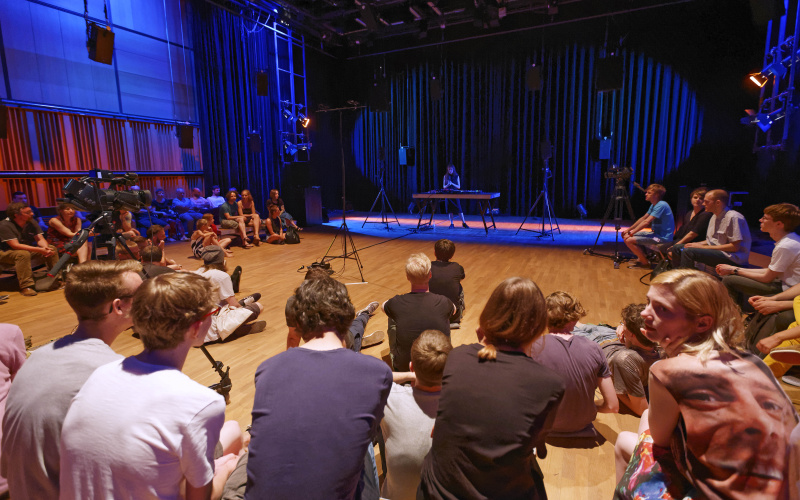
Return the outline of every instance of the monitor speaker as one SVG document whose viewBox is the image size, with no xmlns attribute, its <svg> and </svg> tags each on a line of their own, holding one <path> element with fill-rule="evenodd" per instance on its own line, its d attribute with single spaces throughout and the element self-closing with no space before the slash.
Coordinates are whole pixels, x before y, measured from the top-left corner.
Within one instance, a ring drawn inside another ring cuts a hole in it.
<svg viewBox="0 0 800 500">
<path fill-rule="evenodd" d="M 256 88 L 258 96 L 268 96 L 269 84 L 269 75 L 265 70 L 260 72 L 256 73 Z"/>
<path fill-rule="evenodd" d="M 182 125 L 178 124 L 180 125 L 176 125 L 176 135 L 179 140 L 179 147 L 182 149 L 193 149 L 193 127 L 190 125 Z"/>
<path fill-rule="evenodd" d="M 595 85 L 597 91 L 611 91 L 621 89 L 623 84 L 623 57 L 615 56 L 598 60 L 597 63 Z"/>
<path fill-rule="evenodd" d="M 399 150 L 399 164 L 402 166 L 415 166 L 415 149 L 411 147 L 401 147 Z"/>
<path fill-rule="evenodd" d="M 110 65 L 112 61 L 115 34 L 109 29 L 101 27 L 94 23 L 89 23 L 89 38 L 87 44 L 89 51 L 89 58 L 97 62 Z"/>
</svg>

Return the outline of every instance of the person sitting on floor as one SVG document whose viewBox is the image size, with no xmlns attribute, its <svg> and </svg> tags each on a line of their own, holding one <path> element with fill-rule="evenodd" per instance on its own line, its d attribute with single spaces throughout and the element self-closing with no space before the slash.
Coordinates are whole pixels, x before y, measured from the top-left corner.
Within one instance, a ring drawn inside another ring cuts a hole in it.
<svg viewBox="0 0 800 500">
<path fill-rule="evenodd" d="M 232 277 L 228 275 L 224 251 L 221 247 L 212 245 L 205 248 L 202 256 L 203 260 L 203 266 L 194 272 L 212 281 L 218 287 L 218 303 L 222 308 L 213 316 L 211 325 L 206 336 L 206 343 L 225 339 L 234 333 L 239 336 L 263 331 L 266 326 L 266 321 L 249 322 L 256 319 L 263 310 L 263 306 L 258 301 L 261 295 L 257 293 L 249 296 L 238 302 L 235 298 L 235 292 Z"/>
<path fill-rule="evenodd" d="M 572 330 L 580 318 L 587 314 L 578 300 L 567 292 L 557 291 L 546 297 L 548 334 L 537 340 L 531 350 L 531 357 L 562 376 L 566 384 L 566 389 L 546 442 L 556 446 L 586 448 L 595 447 L 605 442 L 605 438 L 594 428 L 593 422 L 598 413 L 618 413 L 619 403 L 605 356 L 598 345 L 583 337 L 572 334 Z M 594 395 L 598 387 L 603 398 L 602 404 L 595 403 Z"/>
<path fill-rule="evenodd" d="M 302 231 L 302 228 L 298 227 L 292 215 L 285 211 L 284 203 L 277 188 L 270 191 L 270 197 L 268 201 L 268 209 L 270 205 L 275 205 L 279 208 L 280 218 L 284 226 L 289 227 L 293 227 L 299 231 Z"/>
<path fill-rule="evenodd" d="M 267 234 L 267 238 L 266 242 L 272 244 L 281 244 L 285 243 L 286 235 L 283 231 L 281 223 L 279 210 L 276 205 L 269 205 L 269 217 L 265 221 L 265 225 Z"/>
<path fill-rule="evenodd" d="M 585 337 L 598 344 L 602 349 L 612 374 L 613 383 L 618 399 L 637 415 L 641 416 L 648 406 L 647 399 L 647 390 L 649 367 L 661 357 L 655 344 L 644 335 L 644 322 L 641 314 L 646 304 L 629 304 L 622 309 L 622 321 L 616 329 L 602 325 L 584 324 L 579 321 L 572 330 L 573 335 Z"/>
<path fill-rule="evenodd" d="M 64 245 L 68 243 L 81 231 L 82 223 L 81 219 L 75 216 L 76 211 L 74 206 L 68 203 L 60 203 L 57 209 L 58 215 L 50 219 L 46 237 L 49 244 L 55 247 L 61 256 L 65 251 Z M 90 259 L 91 250 L 88 240 L 72 254 L 78 259 L 78 263 L 83 263 Z"/>
<path fill-rule="evenodd" d="M 233 252 L 227 248 L 232 240 L 228 238 L 219 239 L 215 233 L 209 226 L 209 222 L 205 217 L 197 221 L 196 229 L 191 238 L 191 246 L 193 255 L 197 258 L 202 258 L 202 254 L 205 247 L 214 245 L 219 246 L 223 249 L 226 257 L 233 257 Z"/>
<path fill-rule="evenodd" d="M 17 375 L 8 395 L 3 425 L 0 465 L 0 475 L 8 479 L 12 498 L 59 499 L 60 458 L 60 438 L 63 422 L 73 398 L 97 367 L 122 358 L 109 347 L 120 333 L 131 326 L 130 312 L 133 294 L 142 283 L 140 276 L 141 265 L 134 261 L 91 261 L 74 266 L 67 275 L 64 296 L 77 317 L 78 325 L 72 334 L 62 337 L 35 350 Z"/>
<path fill-rule="evenodd" d="M 626 245 L 636 256 L 638 260 L 628 268 L 651 268 L 650 264 L 644 251 L 645 248 L 655 248 L 668 242 L 672 241 L 675 228 L 674 216 L 670 207 L 663 198 L 667 190 L 660 184 L 652 184 L 646 189 L 645 199 L 652 204 L 646 214 L 639 219 L 628 229 L 621 234 Z"/>
<path fill-rule="evenodd" d="M 125 209 L 121 209 L 118 211 L 114 211 L 112 218 L 116 233 L 121 235 L 126 238 L 132 238 L 135 236 L 141 236 L 141 233 L 136 228 L 134 224 L 132 213 Z"/>
<path fill-rule="evenodd" d="M 149 245 L 140 251 L 141 260 L 143 269 L 142 272 L 142 278 L 145 279 L 152 278 L 158 275 L 176 272 L 176 269 L 168 266 L 164 263 L 162 251 L 158 246 Z"/>
<path fill-rule="evenodd" d="M 225 414 L 224 397 L 181 373 L 191 348 L 202 345 L 217 308 L 215 286 L 208 280 L 193 273 L 173 273 L 146 280 L 135 293 L 131 312 L 134 326 L 145 348 L 139 354 L 101 366 L 89 377 L 73 400 L 65 419 L 61 436 L 61 499 L 103 499 L 123 496 L 130 498 L 179 498 L 184 490 L 186 498 L 219 498 L 226 479 L 235 466 L 242 444 L 241 438 L 226 443 L 221 441 Z M 222 456 L 215 460 L 215 447 L 222 448 Z M 238 428 L 238 423 L 232 422 L 230 426 Z"/>
<path fill-rule="evenodd" d="M 361 498 L 360 484 L 365 462 L 382 418 L 392 382 L 392 374 L 386 364 L 376 358 L 359 354 L 343 348 L 343 339 L 354 318 L 354 309 L 345 286 L 329 277 L 304 281 L 295 292 L 290 315 L 305 343 L 299 347 L 287 350 L 264 361 L 256 370 L 251 443 L 247 468 L 247 486 L 245 498 Z M 308 443 L 314 443 L 313 453 L 309 453 Z"/>
<path fill-rule="evenodd" d="M 15 266 L 20 292 L 23 296 L 36 296 L 31 260 L 33 254 L 40 254 L 44 259 L 49 270 L 57 263 L 59 257 L 55 247 L 48 244 L 42 234 L 42 229 L 34 219 L 34 214 L 30 206 L 20 202 L 13 202 L 7 208 L 7 219 L 0 221 L 0 263 Z"/>
<path fill-rule="evenodd" d="M 764 296 L 774 295 L 800 283 L 800 237 L 794 232 L 800 224 L 800 208 L 787 202 L 765 207 L 763 217 L 759 220 L 761 231 L 768 233 L 776 243 L 768 267 L 751 269 L 738 267 L 728 264 L 717 264 L 716 273 L 724 277 L 722 282 L 739 305 L 747 307 L 746 299 L 753 295 Z"/>
<path fill-rule="evenodd" d="M 410 373 L 396 372 L 381 424 L 382 433 L 385 443 L 386 474 L 380 496 L 394 500 L 415 500 L 423 461 L 431 446 L 433 429 L 441 393 L 442 377 L 448 355 L 452 348 L 450 339 L 440 332 L 433 330 L 426 330 L 412 343 Z M 398 385 L 406 381 L 413 381 L 413 385 Z"/>
<path fill-rule="evenodd" d="M 389 344 L 394 371 L 406 371 L 410 360 L 411 345 L 423 331 L 431 329 L 443 332 L 446 336 L 450 337 L 450 318 L 456 313 L 456 307 L 447 297 L 429 292 L 429 282 L 431 278 L 431 260 L 424 254 L 419 253 L 409 256 L 405 267 L 406 275 L 411 287 L 410 293 L 395 296 L 384 302 L 382 308 L 389 318 Z"/>
<path fill-rule="evenodd" d="M 165 246 L 166 235 L 165 230 L 162 226 L 154 224 L 147 229 L 147 233 L 148 242 L 150 245 L 158 247 L 162 252 L 162 262 L 166 265 L 174 269 L 181 269 L 182 267 L 177 264 L 174 260 L 166 257 Z M 143 249 L 140 247 L 140 256 Z"/>
<path fill-rule="evenodd" d="M 434 247 L 436 260 L 431 263 L 431 278 L 429 282 L 429 288 L 432 293 L 443 295 L 452 301 L 457 310 L 450 319 L 451 328 L 460 328 L 460 323 L 465 309 L 464 294 L 461 282 L 465 277 L 465 272 L 463 267 L 457 263 L 449 261 L 454 255 L 456 247 L 454 243 L 447 239 L 441 239 L 436 242 Z"/>
</svg>

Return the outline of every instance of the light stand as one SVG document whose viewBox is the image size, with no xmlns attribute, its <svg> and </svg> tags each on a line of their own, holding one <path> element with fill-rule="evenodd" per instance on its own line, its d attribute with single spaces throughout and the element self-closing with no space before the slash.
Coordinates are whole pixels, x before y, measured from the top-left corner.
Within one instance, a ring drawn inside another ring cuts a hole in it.
<svg viewBox="0 0 800 500">
<path fill-rule="evenodd" d="M 554 242 L 554 235 L 553 224 L 555 221 L 556 229 L 560 235 L 561 231 L 558 222 L 553 213 L 548 190 L 548 180 L 552 177 L 552 173 L 549 167 L 549 159 L 545 159 L 545 166 L 542 170 L 544 175 L 543 188 L 535 201 L 531 207 L 527 215 L 519 227 L 515 235 L 521 230 L 529 231 L 535 233 L 537 238 L 545 237 L 549 236 Z M 534 211 L 541 200 L 542 202 L 542 213 L 541 230 L 528 229 L 523 227 L 528 219 Z M 549 230 L 545 230 L 546 220 L 549 224 Z"/>
<path fill-rule="evenodd" d="M 593 246 L 584 250 L 584 255 L 589 255 L 606 258 L 613 260 L 615 269 L 619 269 L 620 263 L 629 259 L 621 257 L 619 250 L 619 232 L 621 228 L 623 210 L 626 206 L 631 220 L 635 220 L 634 214 L 628 193 L 627 180 L 632 176 L 632 170 L 627 167 L 620 169 L 616 167 L 612 167 L 605 174 L 606 179 L 615 179 L 614 192 L 606 211 L 595 242 Z M 615 224 L 615 235 L 614 252 L 611 256 L 596 251 L 600 236 L 604 227 L 609 220 L 612 213 Z"/>
<path fill-rule="evenodd" d="M 320 110 L 318 112 L 339 112 L 339 129 L 342 183 L 342 223 L 324 257 L 319 261 L 324 264 L 338 258 L 344 259 L 345 263 L 349 259 L 354 260 L 357 264 L 362 283 L 364 280 L 362 271 L 363 267 L 361 262 L 355 245 L 346 222 L 346 199 L 345 195 L 346 189 L 345 162 L 344 155 L 342 113 L 346 110 L 354 110 L 366 107 L 364 106 L 358 106 L 356 102 L 353 106 L 349 107 Z M 338 255 L 330 255 L 329 253 L 335 242 L 341 236 L 342 245 L 342 253 Z M 348 250 L 348 242 L 350 246 L 352 250 Z"/>
<path fill-rule="evenodd" d="M 363 224 L 362 223 L 362 228 L 368 223 L 385 224 L 387 232 L 390 229 L 389 224 L 393 222 L 397 223 L 400 228 L 401 226 L 397 217 L 386 194 L 383 181 L 384 177 L 384 171 L 382 168 L 379 184 L 380 182 L 380 190 Z M 373 212 L 379 200 L 381 201 L 380 221 L 368 221 Z M 386 210 L 388 204 L 389 210 L 394 218 L 394 221 L 391 221 Z"/>
<path fill-rule="evenodd" d="M 230 397 L 229 395 L 232 388 L 232 382 L 230 378 L 230 367 L 226 367 L 225 371 L 221 370 L 225 365 L 220 361 L 215 360 L 204 345 L 201 345 L 200 348 L 212 365 L 214 369 L 220 377 L 220 382 L 209 386 L 209 388 L 215 391 L 219 394 L 223 396 L 226 404 L 230 404 Z"/>
</svg>

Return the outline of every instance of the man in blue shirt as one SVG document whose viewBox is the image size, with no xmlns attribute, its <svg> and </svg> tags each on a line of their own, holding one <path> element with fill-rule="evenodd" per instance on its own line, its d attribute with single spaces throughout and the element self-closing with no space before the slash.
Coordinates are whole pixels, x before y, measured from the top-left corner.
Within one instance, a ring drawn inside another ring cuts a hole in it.
<svg viewBox="0 0 800 500">
<path fill-rule="evenodd" d="M 661 184 L 651 184 L 646 191 L 645 198 L 652 204 L 646 214 L 634 223 L 629 229 L 622 233 L 625 243 L 637 258 L 637 261 L 628 268 L 650 268 L 650 264 L 644 252 L 644 247 L 655 247 L 663 243 L 672 241 L 675 227 L 673 214 L 669 206 L 663 199 L 666 190 Z"/>
</svg>

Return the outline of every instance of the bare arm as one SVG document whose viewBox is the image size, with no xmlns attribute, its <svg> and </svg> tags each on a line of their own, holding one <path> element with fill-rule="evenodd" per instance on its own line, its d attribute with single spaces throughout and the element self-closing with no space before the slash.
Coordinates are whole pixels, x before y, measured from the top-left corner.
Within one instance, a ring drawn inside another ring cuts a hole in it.
<svg viewBox="0 0 800 500">
<path fill-rule="evenodd" d="M 76 233 L 73 232 L 62 223 L 61 220 L 56 217 L 49 220 L 49 226 L 53 228 L 61 234 L 68 237 L 74 237 Z M 80 219 L 78 219 L 79 223 L 77 230 L 80 230 Z"/>
<path fill-rule="evenodd" d="M 11 240 L 7 240 L 6 242 L 12 250 L 23 250 L 34 253 L 39 253 L 45 256 L 52 255 L 52 252 L 46 244 L 44 247 L 38 244 L 38 238 L 37 241 L 37 246 L 33 246 L 20 243 L 16 238 Z"/>
<path fill-rule="evenodd" d="M 634 223 L 625 233 L 631 235 L 631 236 L 644 229 L 650 226 L 655 217 L 646 214 Z"/>
<path fill-rule="evenodd" d="M 718 264 L 716 267 L 716 272 L 722 276 L 734 274 L 734 270 L 737 270 L 737 275 L 763 283 L 768 283 L 778 278 L 780 274 L 768 268 L 761 268 L 753 269 L 743 268 L 726 264 Z"/>
<path fill-rule="evenodd" d="M 759 341 L 756 347 L 762 352 L 766 354 L 777 347 L 785 341 L 799 339 L 800 337 L 800 325 L 774 334 Z"/>
<path fill-rule="evenodd" d="M 619 402 L 613 384 L 611 377 L 606 377 L 602 378 L 598 378 L 598 387 L 603 398 L 603 402 L 601 406 L 596 403 L 597 411 L 601 413 L 618 413 L 619 409 Z"/>
<path fill-rule="evenodd" d="M 644 411 L 648 409 L 648 404 L 647 399 L 643 397 L 639 397 L 631 396 L 627 394 L 618 394 L 618 399 L 623 403 L 630 409 L 640 417 Z"/>
<path fill-rule="evenodd" d="M 393 372 L 392 375 L 394 383 L 399 384 L 403 384 L 409 382 L 413 383 L 416 382 L 416 378 L 414 372 Z"/>
<path fill-rule="evenodd" d="M 670 393 L 651 372 L 649 379 L 650 405 L 649 419 L 651 434 L 655 444 L 661 447 L 668 447 L 672 435 L 678 423 L 680 414 L 679 408 L 677 402 Z"/>
<path fill-rule="evenodd" d="M 225 300 L 228 305 L 232 308 L 236 308 L 241 307 L 241 306 L 234 296 L 230 296 L 225 299 Z"/>
<path fill-rule="evenodd" d="M 710 245 L 704 242 L 687 243 L 684 248 L 696 248 L 717 250 L 718 251 L 734 253 L 738 251 L 741 241 L 735 241 L 737 242 L 732 242 L 721 245 Z"/>
<path fill-rule="evenodd" d="M 699 234 L 692 231 L 689 231 L 685 236 L 678 241 L 672 244 L 675 245 L 681 244 L 685 244 L 694 240 L 698 235 Z"/>
</svg>

